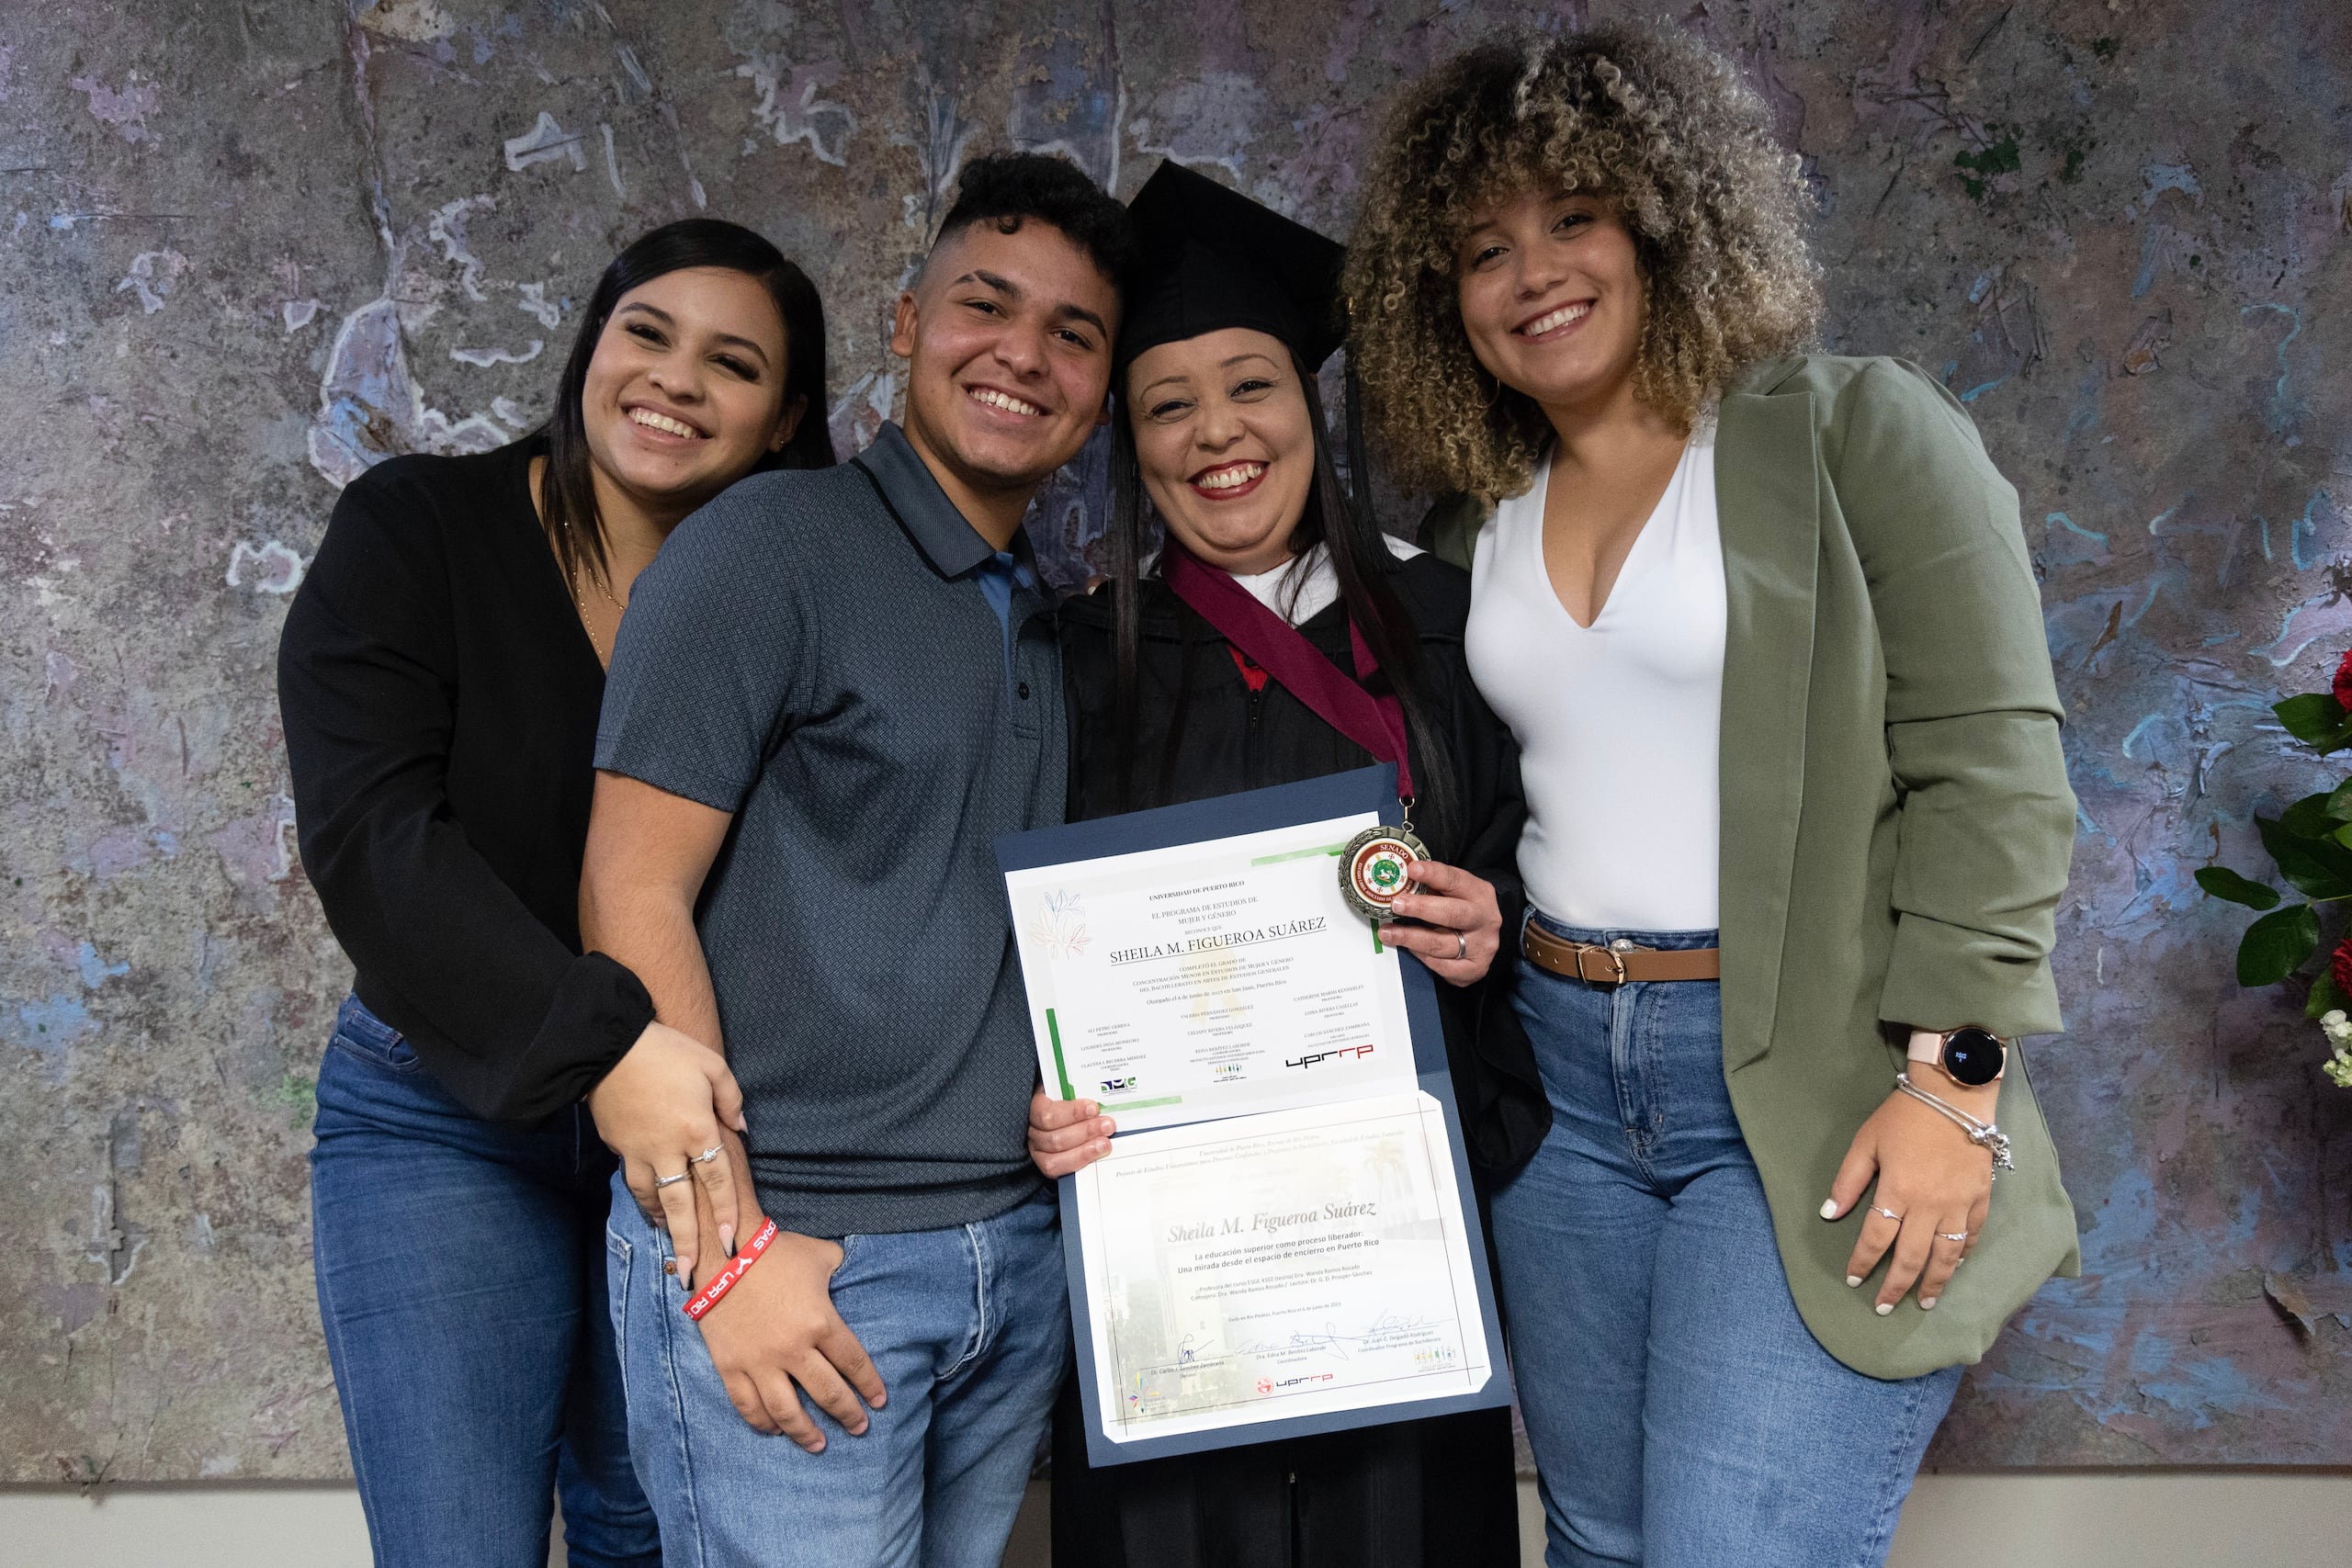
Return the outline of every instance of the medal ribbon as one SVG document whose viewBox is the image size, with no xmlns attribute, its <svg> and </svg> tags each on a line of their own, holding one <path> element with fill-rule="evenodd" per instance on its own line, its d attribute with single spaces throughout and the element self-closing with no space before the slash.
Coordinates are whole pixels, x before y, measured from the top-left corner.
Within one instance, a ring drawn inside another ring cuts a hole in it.
<svg viewBox="0 0 2352 1568">
<path fill-rule="evenodd" d="M 1378 663 L 1351 616 L 1350 633 L 1356 679 L 1351 681 L 1299 632 L 1225 572 L 1201 564 L 1170 535 L 1164 543 L 1159 568 L 1162 579 L 1176 595 L 1314 713 L 1380 761 L 1396 765 L 1398 795 L 1408 804 L 1414 796 L 1401 704 L 1394 693 L 1375 697 L 1359 683 L 1378 671 Z"/>
</svg>

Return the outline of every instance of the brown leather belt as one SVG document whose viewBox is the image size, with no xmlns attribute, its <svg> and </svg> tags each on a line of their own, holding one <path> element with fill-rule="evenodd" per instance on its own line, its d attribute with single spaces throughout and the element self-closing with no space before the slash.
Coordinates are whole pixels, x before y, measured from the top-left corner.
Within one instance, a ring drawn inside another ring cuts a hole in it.
<svg viewBox="0 0 2352 1568">
<path fill-rule="evenodd" d="M 1530 962 L 1555 974 L 1593 985 L 1611 986 L 1633 982 L 1720 979 L 1720 949 L 1667 950 L 1642 948 L 1624 941 L 1610 945 L 1579 943 L 1555 935 L 1531 920 L 1523 927 L 1522 953 Z"/>
</svg>

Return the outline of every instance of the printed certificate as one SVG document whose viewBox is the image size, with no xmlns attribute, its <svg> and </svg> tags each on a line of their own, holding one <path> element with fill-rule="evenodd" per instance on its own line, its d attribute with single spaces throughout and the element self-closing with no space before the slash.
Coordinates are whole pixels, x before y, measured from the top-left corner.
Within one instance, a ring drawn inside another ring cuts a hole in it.
<svg viewBox="0 0 2352 1568">
<path fill-rule="evenodd" d="M 1006 877 L 1044 1081 L 1060 1099 L 1096 1099 L 1126 1132 L 1411 1089 L 1416 1076 L 1397 955 L 1346 901 L 1337 876 L 1338 854 L 1354 834 L 1378 818 L 1369 812 L 1293 827 L 1015 872 Z"/>
<path fill-rule="evenodd" d="M 1110 1155 L 1078 1175 L 1077 1208 L 1083 1235 L 1097 1416 L 1115 1443 L 1480 1391 L 1493 1371 L 1441 1103 L 1410 1091 L 1120 1137 Z"/>
<path fill-rule="evenodd" d="M 1098 1466 L 1508 1404 L 1510 1392 L 1431 975 L 1385 943 L 1340 888 L 1340 854 L 1363 829 L 1399 818 L 1393 767 L 1383 767 L 1000 838 L 996 849 L 1028 998 L 1041 1077 L 1049 1096 L 1099 1100 L 1120 1124 L 1109 1155 L 1058 1184 L 1087 1456 Z"/>
</svg>

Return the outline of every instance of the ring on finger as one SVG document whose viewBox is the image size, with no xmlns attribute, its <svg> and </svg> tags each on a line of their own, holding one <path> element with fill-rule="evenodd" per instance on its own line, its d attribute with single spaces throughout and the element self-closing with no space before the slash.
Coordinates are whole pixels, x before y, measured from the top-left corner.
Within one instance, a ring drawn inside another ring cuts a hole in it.
<svg viewBox="0 0 2352 1568">
<path fill-rule="evenodd" d="M 663 1177 L 657 1176 L 653 1184 L 657 1190 L 665 1188 L 688 1179 L 692 1171 L 682 1171 L 673 1175 Z"/>
<path fill-rule="evenodd" d="M 1457 930 L 1457 940 L 1458 949 L 1456 957 L 1457 962 L 1466 960 L 1467 949 L 1466 933 Z"/>
<path fill-rule="evenodd" d="M 1900 1224 L 1904 1217 L 1901 1213 L 1881 1206 L 1871 1205 L 1871 1212 Z"/>
<path fill-rule="evenodd" d="M 1970 1239 L 1970 1232 L 1963 1231 L 1957 1233 L 1934 1233 L 1938 1239 L 1960 1243 L 1964 1243 Z"/>
<path fill-rule="evenodd" d="M 690 1164 L 707 1164 L 718 1158 L 723 1154 L 723 1147 L 715 1145 L 696 1156 L 690 1156 Z"/>
</svg>

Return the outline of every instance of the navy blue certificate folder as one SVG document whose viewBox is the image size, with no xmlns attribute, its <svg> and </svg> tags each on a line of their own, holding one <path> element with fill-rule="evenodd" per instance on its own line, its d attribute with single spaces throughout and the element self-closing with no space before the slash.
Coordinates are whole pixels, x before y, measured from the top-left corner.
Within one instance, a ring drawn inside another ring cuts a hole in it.
<svg viewBox="0 0 2352 1568">
<path fill-rule="evenodd" d="M 1114 1441 L 1103 1427 L 1086 1284 L 1074 1177 L 1058 1182 L 1066 1262 L 1089 1461 L 1103 1466 L 1510 1404 L 1511 1396 L 1487 1257 L 1451 1078 L 1432 976 L 1412 954 L 1398 953 L 1419 1088 L 1442 1104 L 1479 1306 L 1484 1319 L 1490 1379 L 1477 1391 L 1335 1413 L 1262 1421 L 1168 1436 Z M 1002 837 L 994 845 L 1002 873 L 1158 849 L 1317 822 L 1372 810 L 1385 823 L 1402 820 L 1393 764 L 1383 764 L 1300 783 Z"/>
</svg>

